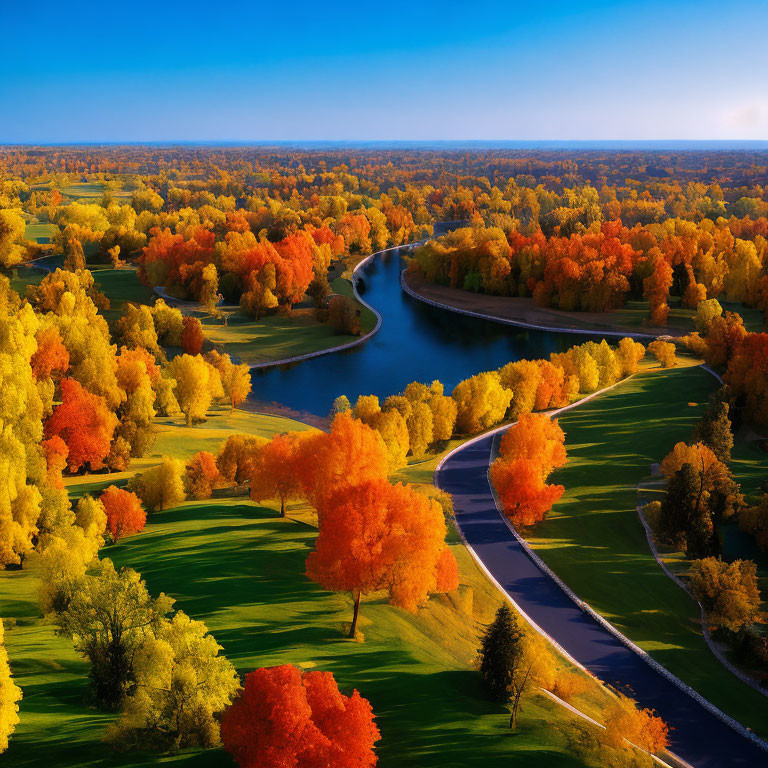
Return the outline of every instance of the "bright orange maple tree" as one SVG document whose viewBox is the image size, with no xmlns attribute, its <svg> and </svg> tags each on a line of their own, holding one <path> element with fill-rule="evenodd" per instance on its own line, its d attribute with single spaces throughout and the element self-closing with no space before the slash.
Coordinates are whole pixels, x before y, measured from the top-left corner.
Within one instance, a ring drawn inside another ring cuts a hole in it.
<svg viewBox="0 0 768 768">
<path fill-rule="evenodd" d="M 108 487 L 101 495 L 100 499 L 107 517 L 107 530 L 114 542 L 143 530 L 146 522 L 146 513 L 138 497 L 133 493 L 113 485 Z"/>
<path fill-rule="evenodd" d="M 341 693 L 332 673 L 318 671 L 304 672 L 291 664 L 258 669 L 246 674 L 242 691 L 224 714 L 221 725 L 221 734 L 224 747 L 234 758 L 240 768 L 323 768 L 328 765 L 337 768 L 370 768 L 378 762 L 373 748 L 380 735 L 370 703 L 355 690 L 348 696 Z"/>
<path fill-rule="evenodd" d="M 388 457 L 386 446 L 380 434 L 347 412 L 338 414 L 334 419 L 329 433 L 312 432 L 302 439 L 298 466 L 305 495 L 317 509 L 324 497 L 345 485 L 356 485 L 371 480 L 383 479 L 387 477 Z"/>
<path fill-rule="evenodd" d="M 392 604 L 413 611 L 433 593 L 454 590 L 458 585 L 458 574 L 453 556 L 445 545 L 446 527 L 442 509 L 436 501 L 403 484 L 392 485 L 385 479 L 378 478 L 355 485 L 342 485 L 323 499 L 318 509 L 319 532 L 314 549 L 307 558 L 307 576 L 327 589 L 353 593 L 354 612 L 349 635 L 355 637 L 362 595 L 385 590 Z"/>
<path fill-rule="evenodd" d="M 266 444 L 255 451 L 251 460 L 252 471 L 250 486 L 250 497 L 252 501 L 259 502 L 267 499 L 280 498 L 280 516 L 285 517 L 285 505 L 288 500 L 300 498 L 303 494 L 301 479 L 302 459 L 300 451 L 301 435 L 295 432 L 276 435 Z"/>
<path fill-rule="evenodd" d="M 505 513 L 515 525 L 530 526 L 542 520 L 555 502 L 562 496 L 564 489 L 562 485 L 547 484 L 546 479 L 554 469 L 563 466 L 566 462 L 565 436 L 556 419 L 551 419 L 543 414 L 528 414 L 510 427 L 502 438 L 499 457 L 491 465 L 490 476 Z"/>
<path fill-rule="evenodd" d="M 66 378 L 61 381 L 62 402 L 54 408 L 52 414 L 45 423 L 45 438 L 59 436 L 68 448 L 67 463 L 70 471 L 75 472 L 87 463 L 92 471 L 102 468 L 109 452 L 113 434 L 119 420 L 108 406 L 105 399 L 88 391 L 75 379 Z"/>
</svg>

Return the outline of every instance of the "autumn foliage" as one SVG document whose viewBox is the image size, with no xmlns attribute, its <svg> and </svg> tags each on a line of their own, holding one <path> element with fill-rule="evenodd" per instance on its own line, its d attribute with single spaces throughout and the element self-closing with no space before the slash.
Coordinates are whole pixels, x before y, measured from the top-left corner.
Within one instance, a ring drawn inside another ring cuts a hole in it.
<svg viewBox="0 0 768 768">
<path fill-rule="evenodd" d="M 183 323 L 183 329 L 181 337 L 181 345 L 184 353 L 190 355 L 198 355 L 202 348 L 204 341 L 204 335 L 201 322 L 197 318 L 185 317 Z"/>
<path fill-rule="evenodd" d="M 380 736 L 370 704 L 355 689 L 349 697 L 341 693 L 331 673 L 317 671 L 303 672 L 290 664 L 277 667 L 257 669 L 246 675 L 242 691 L 230 707 L 225 710 L 221 726 L 221 735 L 224 746 L 241 768 L 321 768 L 326 765 L 338 768 L 370 768 L 378 762 L 373 746 Z"/>
<path fill-rule="evenodd" d="M 55 407 L 45 426 L 45 433 L 48 438 L 59 436 L 68 448 L 67 463 L 69 470 L 75 472 L 87 464 L 92 471 L 101 469 L 109 452 L 113 433 L 119 420 L 108 406 L 104 398 L 87 391 L 79 382 L 71 378 L 66 378 L 61 381 L 62 403 Z"/>
<path fill-rule="evenodd" d="M 564 433 L 557 422 L 542 414 L 527 414 L 508 429 L 501 442 L 499 457 L 491 465 L 490 476 L 505 513 L 515 525 L 530 526 L 543 519 L 551 507 L 563 494 L 564 486 L 547 484 L 546 479 L 554 469 L 566 463 L 566 453 L 564 445 Z"/>
<path fill-rule="evenodd" d="M 349 635 L 355 635 L 361 596 L 380 591 L 386 591 L 392 604 L 413 611 L 438 589 L 451 590 L 458 586 L 457 573 L 445 544 L 446 528 L 443 511 L 437 502 L 406 485 L 391 485 L 386 479 L 380 478 L 355 485 L 343 484 L 324 496 L 317 509 L 319 528 L 314 550 L 307 559 L 307 575 L 327 589 L 352 593 L 355 601 L 355 611 Z"/>
<path fill-rule="evenodd" d="M 277 435 L 254 453 L 251 459 L 252 473 L 250 483 L 250 496 L 252 501 L 259 502 L 268 499 L 276 498 L 280 500 L 280 516 L 285 517 L 285 505 L 287 501 L 300 497 L 303 493 L 302 478 L 306 462 L 312 460 L 307 456 L 302 454 L 301 447 L 302 433 L 286 433 Z"/>
<path fill-rule="evenodd" d="M 111 485 L 101 494 L 100 499 L 107 517 L 107 530 L 114 542 L 143 530 L 146 522 L 146 514 L 138 497 L 132 492 Z"/>
</svg>

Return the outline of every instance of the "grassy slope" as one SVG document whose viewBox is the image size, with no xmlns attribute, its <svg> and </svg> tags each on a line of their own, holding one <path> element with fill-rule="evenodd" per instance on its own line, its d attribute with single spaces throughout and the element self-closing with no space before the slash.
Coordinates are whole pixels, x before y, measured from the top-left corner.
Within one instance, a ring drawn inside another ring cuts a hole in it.
<svg viewBox="0 0 768 768">
<path fill-rule="evenodd" d="M 460 566 L 462 587 L 457 598 L 437 598 L 413 616 L 373 599 L 364 604 L 361 623 L 365 644 L 344 640 L 341 626 L 350 619 L 351 602 L 347 596 L 326 593 L 303 577 L 304 561 L 315 535 L 313 527 L 294 519 L 277 520 L 274 511 L 239 498 L 189 503 L 154 516 L 143 533 L 104 550 L 102 554 L 142 572 L 152 592 L 166 591 L 189 614 L 206 622 L 239 670 L 287 662 L 334 671 L 344 690 L 354 686 L 372 701 L 382 733 L 381 766 L 582 766 L 571 744 L 573 718 L 540 696 L 525 704 L 518 732 L 508 735 L 504 710 L 486 701 L 471 665 L 476 649 L 479 626 L 490 619 L 501 598 L 453 535 L 452 545 Z M 229 765 L 227 756 L 219 752 L 186 752 L 178 756 L 116 755 L 98 740 L 111 718 L 87 707 L 87 664 L 39 616 L 35 599 L 36 579 L 29 571 L 0 574 L 0 616 L 18 617 L 7 625 L 6 642 L 17 681 L 23 687 L 22 720 L 2 764 L 16 768 L 119 765 L 132 766 L 178 763 L 191 766 Z M 155 450 L 186 456 L 202 448 L 213 449 L 232 429 L 264 434 L 297 427 L 296 422 L 239 412 L 229 419 L 219 416 L 192 430 L 166 422 Z M 430 484 L 436 457 L 403 470 L 395 479 Z M 70 494 L 94 490 L 114 478 L 96 476 L 71 480 Z M 605 695 L 596 691 L 575 702 L 597 717 Z M 305 509 L 288 510 L 308 520 Z"/>
<path fill-rule="evenodd" d="M 546 521 L 530 531 L 529 539 L 549 565 L 573 590 L 661 663 L 729 714 L 766 736 L 766 699 L 733 677 L 710 653 L 701 634 L 696 604 L 661 571 L 651 554 L 636 511 L 637 483 L 649 474 L 650 464 L 659 461 L 678 441 L 687 439 L 715 382 L 707 373 L 693 366 L 665 371 L 646 371 L 609 393 L 561 417 L 569 455 L 568 465 L 552 477 L 567 490 Z"/>
<path fill-rule="evenodd" d="M 205 336 L 220 349 L 241 361 L 251 364 L 284 359 L 346 344 L 358 338 L 347 335 L 337 335 L 327 324 L 319 323 L 308 310 L 294 311 L 290 317 L 271 315 L 256 321 L 237 314 L 230 318 L 227 325 L 209 318 L 203 320 Z M 361 334 L 369 332 L 375 324 L 375 317 L 371 311 L 361 306 Z M 352 290 L 350 282 L 338 277 L 332 284 L 334 292 L 352 297 Z"/>
</svg>

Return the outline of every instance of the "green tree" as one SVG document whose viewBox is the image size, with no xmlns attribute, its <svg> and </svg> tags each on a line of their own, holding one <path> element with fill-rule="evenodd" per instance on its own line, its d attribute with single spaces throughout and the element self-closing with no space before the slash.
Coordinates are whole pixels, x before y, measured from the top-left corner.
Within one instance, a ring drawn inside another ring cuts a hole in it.
<svg viewBox="0 0 768 768">
<path fill-rule="evenodd" d="M 229 705 L 240 686 L 236 669 L 220 652 L 221 648 L 202 622 L 192 620 L 179 610 L 170 621 L 162 620 L 155 631 L 146 635 L 139 645 L 133 659 L 134 684 L 120 719 L 108 731 L 108 740 L 123 747 L 133 747 L 177 750 L 183 747 L 211 747 L 221 743 L 217 716 Z"/>
<path fill-rule="evenodd" d="M 712 399 L 694 431 L 693 442 L 701 442 L 708 446 L 722 463 L 730 462 L 733 443 L 732 425 L 729 416 L 729 408 L 727 403 L 721 400 Z"/>
<path fill-rule="evenodd" d="M 158 629 L 164 616 L 170 611 L 174 601 L 162 593 L 158 598 L 152 598 L 139 574 L 128 567 L 117 571 L 109 558 L 98 562 L 92 573 L 86 574 L 77 581 L 67 608 L 53 616 L 61 634 L 72 638 L 77 651 L 86 657 L 91 664 L 91 678 L 94 697 L 101 709 L 116 710 L 121 706 L 133 674 L 133 661 L 137 648 L 152 631 Z"/>
<path fill-rule="evenodd" d="M 518 619 L 504 603 L 497 611 L 493 622 L 487 627 L 482 639 L 480 651 L 481 661 L 480 670 L 491 695 L 495 700 L 505 702 L 509 701 L 513 674 L 520 655 L 523 632 Z"/>
</svg>

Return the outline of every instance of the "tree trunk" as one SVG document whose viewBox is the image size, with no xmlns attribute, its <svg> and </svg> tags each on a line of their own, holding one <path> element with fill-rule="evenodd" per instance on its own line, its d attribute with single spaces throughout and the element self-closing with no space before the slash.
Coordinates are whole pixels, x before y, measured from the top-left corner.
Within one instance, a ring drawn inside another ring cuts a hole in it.
<svg viewBox="0 0 768 768">
<path fill-rule="evenodd" d="M 283 518 L 285 517 L 285 500 L 282 496 L 281 499 L 281 504 L 280 517 Z"/>
<path fill-rule="evenodd" d="M 354 639 L 356 635 L 356 630 L 359 617 L 361 597 L 360 591 L 356 591 L 354 598 L 354 609 L 353 618 L 350 629 L 349 638 Z"/>
</svg>

